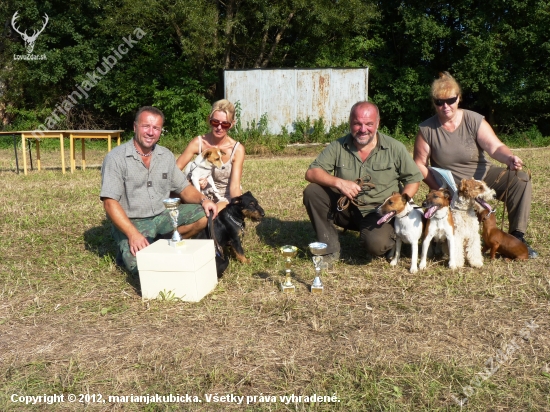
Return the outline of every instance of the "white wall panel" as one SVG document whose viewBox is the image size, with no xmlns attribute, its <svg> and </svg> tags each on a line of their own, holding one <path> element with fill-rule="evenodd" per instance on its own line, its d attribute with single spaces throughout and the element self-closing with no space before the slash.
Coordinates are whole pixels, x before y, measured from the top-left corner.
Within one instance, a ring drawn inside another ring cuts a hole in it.
<svg viewBox="0 0 550 412">
<path fill-rule="evenodd" d="M 269 132 L 276 134 L 280 133 L 282 128 L 286 127 L 289 131 L 293 130 L 293 123 L 298 120 L 305 120 L 308 116 L 312 121 L 323 117 L 327 130 L 332 125 L 337 125 L 348 121 L 350 107 L 357 101 L 368 100 L 368 68 L 352 69 L 340 69 L 328 68 L 326 69 L 270 69 L 228 70 L 224 71 L 225 98 L 235 103 L 239 100 L 241 107 L 241 120 L 244 127 L 253 122 L 257 124 L 263 114 L 267 113 Z"/>
</svg>

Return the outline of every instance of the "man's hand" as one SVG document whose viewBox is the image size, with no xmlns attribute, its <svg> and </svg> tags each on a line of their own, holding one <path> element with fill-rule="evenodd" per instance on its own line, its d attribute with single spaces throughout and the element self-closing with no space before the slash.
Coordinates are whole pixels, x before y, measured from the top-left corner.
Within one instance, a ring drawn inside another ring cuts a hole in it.
<svg viewBox="0 0 550 412">
<path fill-rule="evenodd" d="M 209 199 L 207 199 L 202 202 L 202 206 L 205 212 L 206 216 L 210 216 L 210 213 L 212 213 L 212 218 L 214 219 L 217 217 L 218 213 L 217 206 L 214 202 Z"/>
<path fill-rule="evenodd" d="M 150 244 L 145 237 L 141 234 L 127 216 L 118 201 L 110 198 L 104 198 L 103 201 L 105 211 L 115 226 L 128 237 L 129 249 L 134 257 L 138 251 L 146 247 Z"/>
<path fill-rule="evenodd" d="M 136 233 L 131 235 L 128 239 L 130 250 L 130 251 L 134 257 L 138 251 L 143 249 L 149 245 L 148 241 L 141 233 L 137 232 Z"/>
<path fill-rule="evenodd" d="M 322 186 L 335 188 L 351 200 L 357 196 L 362 189 L 358 184 L 353 181 L 345 180 L 332 175 L 320 168 L 313 168 L 306 171 L 305 179 L 310 182 L 318 184 Z"/>
<path fill-rule="evenodd" d="M 337 189 L 344 195 L 351 200 L 355 198 L 359 193 L 361 191 L 361 187 L 356 183 L 353 181 L 346 180 L 342 179 L 338 179 L 336 186 Z"/>
</svg>

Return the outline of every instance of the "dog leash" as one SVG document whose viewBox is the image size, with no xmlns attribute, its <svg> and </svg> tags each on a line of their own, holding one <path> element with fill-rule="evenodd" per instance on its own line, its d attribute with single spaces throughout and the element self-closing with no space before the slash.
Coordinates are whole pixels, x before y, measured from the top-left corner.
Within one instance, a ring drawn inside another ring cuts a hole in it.
<svg viewBox="0 0 550 412">
<path fill-rule="evenodd" d="M 500 180 L 504 174 L 508 171 L 507 176 L 506 188 L 498 200 L 498 201 L 502 201 L 503 196 L 504 198 L 503 205 L 503 209 L 501 223 L 501 230 L 503 230 L 506 207 L 508 195 L 508 191 L 510 184 L 510 173 L 511 171 L 508 165 L 507 168 L 500 173 L 495 181 L 495 184 L 499 183 Z M 531 170 L 525 167 L 528 178 L 527 180 L 523 179 L 518 176 L 518 170 L 515 170 L 515 177 L 519 180 L 525 182 L 529 182 L 532 177 Z"/>
<path fill-rule="evenodd" d="M 371 177 L 367 175 L 368 177 L 367 183 L 362 180 L 364 179 L 359 178 L 355 180 L 355 183 L 359 185 L 361 189 L 357 196 L 350 201 L 350 200 L 347 196 L 343 195 L 338 199 L 337 204 L 337 211 L 341 212 L 345 210 L 349 207 L 350 202 L 357 207 L 370 205 L 368 203 L 357 200 L 358 196 L 375 188 L 374 184 L 370 182 Z"/>
<path fill-rule="evenodd" d="M 187 175 L 187 179 L 190 181 L 191 181 L 191 177 L 193 172 L 198 166 L 194 161 L 191 164 L 191 165 L 190 169 Z"/>
<path fill-rule="evenodd" d="M 492 214 L 496 214 L 496 210 L 494 209 L 491 210 L 491 211 L 487 213 L 485 217 L 484 216 L 483 221 L 487 220 L 491 215 Z"/>
<path fill-rule="evenodd" d="M 223 259 L 224 259 L 224 256 L 223 249 L 218 242 L 216 237 L 215 234 L 213 222 L 212 217 L 212 213 L 210 213 L 208 217 L 208 233 L 210 238 L 214 241 L 216 252 L 217 255 Z"/>
</svg>

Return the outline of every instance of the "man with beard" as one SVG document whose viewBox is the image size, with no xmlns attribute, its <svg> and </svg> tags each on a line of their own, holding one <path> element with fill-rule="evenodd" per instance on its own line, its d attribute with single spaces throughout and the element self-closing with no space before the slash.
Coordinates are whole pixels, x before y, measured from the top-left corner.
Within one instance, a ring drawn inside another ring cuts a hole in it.
<svg viewBox="0 0 550 412">
<path fill-rule="evenodd" d="M 317 236 L 318 241 L 327 244 L 327 254 L 324 259 L 329 265 L 340 259 L 340 244 L 337 231 L 334 225 L 350 230 L 359 231 L 361 243 L 370 256 L 383 256 L 395 246 L 395 234 L 392 220 L 378 224 L 379 216 L 376 209 L 394 192 L 406 193 L 412 198 L 416 194 L 423 176 L 403 144 L 378 131 L 380 119 L 378 108 L 375 104 L 363 101 L 352 106 L 350 113 L 350 133 L 328 145 L 309 166 L 304 179 L 311 183 L 304 190 L 303 201 Z"/>
</svg>

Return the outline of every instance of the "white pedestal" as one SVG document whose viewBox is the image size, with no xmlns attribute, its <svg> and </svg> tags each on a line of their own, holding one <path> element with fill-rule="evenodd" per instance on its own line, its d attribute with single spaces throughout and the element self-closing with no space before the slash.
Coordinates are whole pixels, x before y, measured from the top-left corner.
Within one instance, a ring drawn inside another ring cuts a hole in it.
<svg viewBox="0 0 550 412">
<path fill-rule="evenodd" d="M 214 244 L 213 240 L 201 240 L 195 239 L 185 240 L 184 246 L 178 247 L 169 246 L 169 240 L 161 239 L 139 251 L 136 255 L 142 294 L 142 299 L 153 299 L 158 297 L 160 292 L 166 293 L 170 291 L 177 297 L 184 301 L 198 302 L 215 288 L 217 281 Z"/>
</svg>

